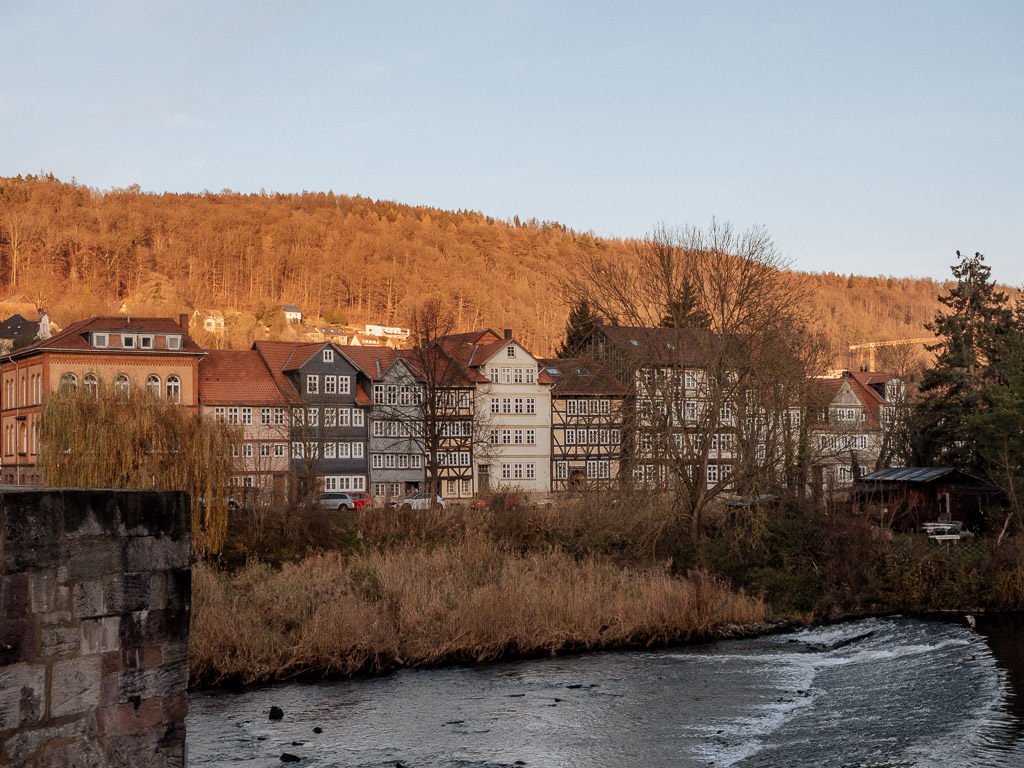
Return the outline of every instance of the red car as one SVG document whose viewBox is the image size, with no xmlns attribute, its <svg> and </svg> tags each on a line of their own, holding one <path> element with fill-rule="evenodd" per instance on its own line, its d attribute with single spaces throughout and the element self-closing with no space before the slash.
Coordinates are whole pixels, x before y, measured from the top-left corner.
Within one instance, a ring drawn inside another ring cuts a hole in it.
<svg viewBox="0 0 1024 768">
<path fill-rule="evenodd" d="M 349 495 L 353 500 L 355 509 L 361 509 L 369 507 L 373 507 L 374 503 L 373 499 L 367 492 L 350 492 Z"/>
</svg>

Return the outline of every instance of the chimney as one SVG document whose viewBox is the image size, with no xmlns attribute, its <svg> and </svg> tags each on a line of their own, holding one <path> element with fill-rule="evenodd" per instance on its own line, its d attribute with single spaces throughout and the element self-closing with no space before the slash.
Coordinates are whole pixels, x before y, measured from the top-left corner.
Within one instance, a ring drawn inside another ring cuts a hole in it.
<svg viewBox="0 0 1024 768">
<path fill-rule="evenodd" d="M 188 313 L 181 313 L 179 316 L 179 324 L 182 329 L 187 332 L 188 330 Z"/>
<path fill-rule="evenodd" d="M 511 340 L 512 338 L 512 330 L 507 328 L 505 329 L 504 330 L 504 339 L 507 340 Z"/>
</svg>

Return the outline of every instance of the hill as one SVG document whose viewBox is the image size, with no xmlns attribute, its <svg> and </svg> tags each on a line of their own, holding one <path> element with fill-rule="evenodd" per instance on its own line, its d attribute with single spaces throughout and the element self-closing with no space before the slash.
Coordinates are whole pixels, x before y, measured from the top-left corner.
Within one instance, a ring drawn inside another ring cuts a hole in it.
<svg viewBox="0 0 1024 768">
<path fill-rule="evenodd" d="M 145 194 L 137 186 L 103 192 L 46 175 L 0 179 L 0 291 L 27 295 L 62 325 L 93 314 L 114 313 L 125 303 L 134 314 L 174 314 L 201 306 L 255 313 L 265 304 L 297 304 L 308 315 L 401 325 L 411 304 L 429 295 L 443 295 L 453 303 L 460 329 L 483 326 L 515 328 L 517 336 L 540 355 L 549 355 L 560 342 L 568 309 L 557 286 L 581 256 L 596 249 L 629 258 L 632 243 L 575 232 L 553 222 L 497 220 L 477 212 L 442 210 L 321 192 L 246 195 L 227 191 L 196 194 Z M 840 354 L 850 342 L 927 336 L 923 327 L 935 314 L 944 284 L 931 280 L 826 274 L 801 274 L 811 284 L 816 303 L 815 316 L 841 364 L 857 363 Z"/>
</svg>

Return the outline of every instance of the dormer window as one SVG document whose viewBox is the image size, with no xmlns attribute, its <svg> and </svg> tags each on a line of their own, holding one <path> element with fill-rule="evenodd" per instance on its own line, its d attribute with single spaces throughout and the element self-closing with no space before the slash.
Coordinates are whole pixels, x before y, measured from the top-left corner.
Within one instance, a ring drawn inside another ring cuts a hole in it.
<svg viewBox="0 0 1024 768">
<path fill-rule="evenodd" d="M 507 348 L 507 357 L 512 358 L 516 357 L 515 356 L 515 345 L 509 345 Z"/>
<path fill-rule="evenodd" d="M 139 347 L 143 349 L 152 349 L 154 345 L 154 337 L 151 335 L 144 335 L 139 337 Z"/>
<path fill-rule="evenodd" d="M 323 362 L 328 363 L 334 363 L 334 349 L 323 349 Z"/>
<path fill-rule="evenodd" d="M 106 333 L 93 333 L 92 335 L 93 347 L 108 347 L 109 343 L 109 335 Z"/>
<path fill-rule="evenodd" d="M 134 348 L 135 346 L 136 337 L 132 335 L 122 334 L 121 339 L 121 344 L 122 348 Z"/>
<path fill-rule="evenodd" d="M 166 336 L 166 345 L 167 349 L 172 350 L 177 350 L 181 349 L 181 336 L 176 335 Z"/>
</svg>

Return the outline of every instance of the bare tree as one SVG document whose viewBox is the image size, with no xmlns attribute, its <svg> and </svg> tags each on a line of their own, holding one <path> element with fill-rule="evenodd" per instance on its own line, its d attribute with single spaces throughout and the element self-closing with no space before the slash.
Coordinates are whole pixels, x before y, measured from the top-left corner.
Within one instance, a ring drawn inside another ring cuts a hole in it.
<svg viewBox="0 0 1024 768">
<path fill-rule="evenodd" d="M 628 261 L 605 258 L 598 252 L 582 263 L 566 287 L 574 301 L 586 300 L 604 324 L 584 350 L 614 371 L 631 393 L 625 428 L 636 483 L 670 493 L 678 514 L 688 521 L 692 537 L 699 537 L 706 512 L 722 494 L 758 495 L 787 477 L 787 463 L 799 459 L 808 376 L 824 365 L 820 344 L 807 328 L 807 292 L 792 278 L 766 231 L 758 227 L 738 235 L 730 226 L 713 220 L 708 228 L 659 229 L 635 246 L 634 258 Z"/>
</svg>

